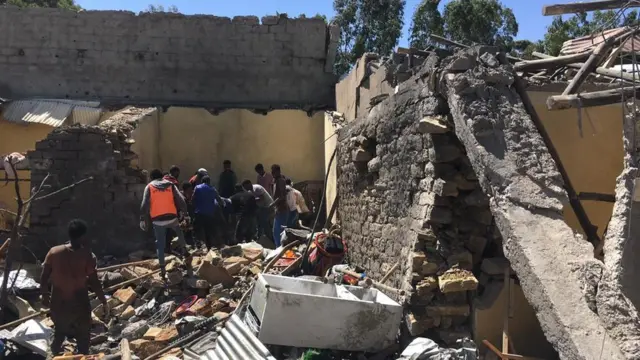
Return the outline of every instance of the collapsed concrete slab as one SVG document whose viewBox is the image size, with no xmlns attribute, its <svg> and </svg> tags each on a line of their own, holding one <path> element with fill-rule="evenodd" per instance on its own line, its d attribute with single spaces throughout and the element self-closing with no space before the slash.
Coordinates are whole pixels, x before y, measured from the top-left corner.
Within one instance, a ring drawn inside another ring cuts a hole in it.
<svg viewBox="0 0 640 360">
<path fill-rule="evenodd" d="M 493 48 L 481 47 L 462 52 L 454 57 L 443 60 L 444 71 L 440 77 L 440 92 L 447 97 L 455 127 L 455 133 L 466 148 L 468 157 L 484 191 L 490 198 L 490 206 L 504 241 L 505 254 L 518 275 L 528 300 L 534 307 L 545 334 L 563 359 L 618 359 L 631 358 L 629 351 L 622 351 L 616 341 L 607 332 L 600 319 L 591 309 L 583 291 L 587 270 L 596 274 L 601 270 L 601 263 L 594 259 L 591 245 L 571 230 L 562 217 L 563 206 L 568 200 L 560 173 L 514 86 L 514 74 L 510 65 L 497 61 L 498 55 Z"/>
<path fill-rule="evenodd" d="M 598 313 L 611 336 L 619 342 L 621 348 L 628 357 L 635 359 L 640 358 L 640 320 L 637 309 L 640 304 L 640 286 L 635 275 L 639 271 L 638 255 L 640 244 L 633 240 L 638 238 L 640 211 L 635 193 L 636 181 L 638 174 L 637 142 L 636 137 L 637 113 L 632 102 L 627 104 L 627 113 L 623 122 L 624 170 L 617 179 L 616 192 L 616 199 L 611 220 L 608 226 L 604 248 L 605 254 L 603 270 L 597 286 L 596 305 Z"/>
</svg>

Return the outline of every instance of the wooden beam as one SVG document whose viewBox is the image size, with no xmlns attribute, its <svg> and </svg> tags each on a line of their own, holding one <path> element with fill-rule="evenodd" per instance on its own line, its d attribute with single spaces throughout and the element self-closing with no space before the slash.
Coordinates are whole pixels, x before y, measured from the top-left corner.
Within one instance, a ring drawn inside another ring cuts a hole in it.
<svg viewBox="0 0 640 360">
<path fill-rule="evenodd" d="M 575 54 L 556 57 L 547 58 L 536 60 L 530 60 L 519 62 L 514 65 L 514 70 L 519 71 L 530 71 L 542 69 L 548 69 L 566 65 L 580 62 L 588 58 L 591 54 L 591 51 L 587 52 Z"/>
<path fill-rule="evenodd" d="M 640 3 L 626 0 L 598 0 L 600 1 L 581 2 L 565 4 L 545 5 L 542 12 L 544 16 L 560 15 L 565 14 L 569 14 L 599 10 L 608 10 L 621 8 L 626 6 L 630 8 L 633 7 L 640 7 Z"/>
<path fill-rule="evenodd" d="M 609 105 L 614 104 L 621 103 L 623 98 L 630 98 L 635 96 L 635 98 L 640 99 L 640 86 L 636 87 L 627 87 L 608 90 L 566 95 L 557 95 L 548 97 L 546 104 L 548 110 L 560 110 L 574 108 L 584 108 Z"/>
<path fill-rule="evenodd" d="M 470 46 L 451 40 L 445 38 L 438 35 L 437 35 L 432 34 L 428 36 L 433 40 L 442 44 L 456 47 L 463 48 L 465 49 L 470 47 Z M 508 55 L 507 54 L 507 57 L 510 61 L 519 62 L 524 60 L 522 59 Z"/>
<path fill-rule="evenodd" d="M 625 73 L 618 70 L 609 69 L 601 67 L 599 67 L 594 70 L 595 73 L 611 78 L 616 79 L 622 79 L 627 81 L 634 82 L 640 80 L 640 76 L 636 75 L 635 78 L 632 73 Z M 553 58 L 553 56 L 541 53 L 535 52 L 531 55 L 541 58 Z M 568 67 L 576 69 L 580 69 L 585 64 L 581 63 L 576 63 L 572 64 L 565 65 Z"/>
<path fill-rule="evenodd" d="M 397 53 L 402 54 L 413 55 L 417 55 L 427 57 L 435 52 L 430 51 L 427 51 L 414 48 L 410 48 L 398 47 L 397 49 Z"/>
<path fill-rule="evenodd" d="M 620 41 L 621 37 L 609 37 L 595 48 L 595 49 L 584 64 L 573 78 L 564 91 L 563 95 L 575 94 L 582 83 L 586 80 L 588 75 L 593 72 L 602 61 L 603 57 L 611 50 L 616 42 Z M 629 32 L 624 35 L 628 36 L 632 33 Z"/>
<path fill-rule="evenodd" d="M 582 192 L 578 194 L 578 198 L 581 200 L 606 202 L 615 203 L 615 195 L 613 194 L 607 194 L 588 192 Z"/>
</svg>

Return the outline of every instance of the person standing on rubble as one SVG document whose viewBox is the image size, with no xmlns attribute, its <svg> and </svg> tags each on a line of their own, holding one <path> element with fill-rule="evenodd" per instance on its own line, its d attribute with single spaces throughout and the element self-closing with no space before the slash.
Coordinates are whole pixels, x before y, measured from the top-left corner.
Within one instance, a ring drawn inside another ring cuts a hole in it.
<svg viewBox="0 0 640 360">
<path fill-rule="evenodd" d="M 147 231 L 147 224 L 151 222 L 155 236 L 156 242 L 157 253 L 163 279 L 166 279 L 165 260 L 165 252 L 167 229 L 171 229 L 177 236 L 181 253 L 187 254 L 186 244 L 183 231 L 180 227 L 180 215 L 188 222 L 189 220 L 187 205 L 182 195 L 176 186 L 169 181 L 163 179 L 162 172 L 158 169 L 153 169 L 150 175 L 151 181 L 145 188 L 141 205 L 141 211 L 140 226 L 143 231 Z"/>
<path fill-rule="evenodd" d="M 208 176 L 208 173 L 206 169 L 202 168 L 201 168 L 196 171 L 196 172 L 190 179 L 189 181 L 194 189 L 198 185 L 202 183 L 202 179 L 204 176 Z"/>
<path fill-rule="evenodd" d="M 177 187 L 180 185 L 178 181 L 179 176 L 180 174 L 180 170 L 178 166 L 174 165 L 172 165 L 170 169 L 168 174 L 162 178 L 168 181 L 169 181 Z"/>
<path fill-rule="evenodd" d="M 204 242 L 209 250 L 216 246 L 220 248 L 217 234 L 215 233 L 222 229 L 217 229 L 217 224 L 216 217 L 219 213 L 219 209 L 225 207 L 225 202 L 220 196 L 217 190 L 211 184 L 211 180 L 209 176 L 202 177 L 202 183 L 196 186 L 192 198 L 195 216 L 194 229 L 199 239 Z"/>
<path fill-rule="evenodd" d="M 244 180 L 238 192 L 230 198 L 232 202 L 235 212 L 238 216 L 235 232 L 235 238 L 237 243 L 249 242 L 255 239 L 257 227 L 256 214 L 257 209 L 256 196 L 253 189 L 253 186 L 250 180 Z"/>
<path fill-rule="evenodd" d="M 271 218 L 271 206 L 273 202 L 273 199 L 268 191 L 261 184 L 252 184 L 249 180 L 245 180 L 241 186 L 247 191 L 251 191 L 255 197 L 257 207 L 256 211 L 257 229 L 257 234 L 258 238 L 264 235 L 271 240 L 272 240 L 273 235 L 270 218 Z"/>
<path fill-rule="evenodd" d="M 305 214 L 310 212 L 306 204 L 303 194 L 298 190 L 293 187 L 291 179 L 287 178 L 285 181 L 286 185 L 287 195 L 287 203 L 289 206 L 290 211 L 288 220 L 287 227 L 297 227 L 299 218 L 301 214 Z"/>
<path fill-rule="evenodd" d="M 255 166 L 255 170 L 257 174 L 257 184 L 263 187 L 268 193 L 272 198 L 274 189 L 273 190 L 274 183 L 273 176 L 265 171 L 263 164 L 259 163 Z"/>
<path fill-rule="evenodd" d="M 220 196 L 225 198 L 229 198 L 235 194 L 235 187 L 237 183 L 237 177 L 235 173 L 231 168 L 231 160 L 224 160 L 223 165 L 223 171 L 221 172 L 219 177 L 218 188 Z"/>
<path fill-rule="evenodd" d="M 97 275 L 96 256 L 90 251 L 90 243 L 86 235 L 88 227 L 84 220 L 74 219 L 68 223 L 68 233 L 69 243 L 53 247 L 46 255 L 40 281 L 43 306 L 50 308 L 51 316 L 54 326 L 49 358 L 63 354 L 63 344 L 66 338 L 76 338 L 78 354 L 89 355 L 90 333 L 92 322 L 89 295 L 89 287 L 94 291 L 103 306 L 105 318 L 109 317 L 110 310 L 103 290 Z M 49 282 L 51 282 L 51 293 L 49 293 Z"/>
<path fill-rule="evenodd" d="M 271 172 L 274 179 L 274 203 L 271 205 L 276 208 L 276 212 L 274 220 L 273 233 L 273 240 L 276 246 L 279 247 L 281 243 L 281 233 L 285 225 L 287 227 L 290 210 L 287 200 L 286 179 L 284 175 L 282 175 L 280 165 L 274 164 L 271 168 Z"/>
</svg>

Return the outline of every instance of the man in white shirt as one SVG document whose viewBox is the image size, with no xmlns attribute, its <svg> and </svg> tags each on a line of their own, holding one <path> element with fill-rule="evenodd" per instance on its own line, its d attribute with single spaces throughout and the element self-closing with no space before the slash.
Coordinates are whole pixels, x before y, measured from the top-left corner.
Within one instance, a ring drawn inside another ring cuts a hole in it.
<svg viewBox="0 0 640 360">
<path fill-rule="evenodd" d="M 298 225 L 299 215 L 310 212 L 306 204 L 306 202 L 301 192 L 293 187 L 291 179 L 287 178 L 286 181 L 287 198 L 287 202 L 290 211 L 288 220 L 287 225 L 289 227 L 295 227 Z"/>
<path fill-rule="evenodd" d="M 273 199 L 268 191 L 262 186 L 258 184 L 251 184 L 250 181 L 245 181 L 242 185 L 246 191 L 252 191 L 256 197 L 257 211 L 257 222 L 258 238 L 263 235 L 272 240 L 272 228 L 270 220 L 271 210 L 271 206 L 273 202 Z"/>
</svg>

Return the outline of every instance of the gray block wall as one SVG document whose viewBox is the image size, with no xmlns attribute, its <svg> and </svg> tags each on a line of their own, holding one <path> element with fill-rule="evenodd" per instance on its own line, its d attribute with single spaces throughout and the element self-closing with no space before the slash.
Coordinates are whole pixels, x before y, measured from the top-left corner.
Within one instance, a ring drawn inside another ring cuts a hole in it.
<svg viewBox="0 0 640 360">
<path fill-rule="evenodd" d="M 122 11 L 88 11 L 79 13 L 58 9 L 24 9 L 0 6 L 0 97 L 17 98 L 35 97 L 89 99 L 141 104 L 177 104 L 222 108 L 226 107 L 249 108 L 312 108 L 335 107 L 334 88 L 336 79 L 332 72 L 339 30 L 319 19 L 294 19 L 272 16 L 262 18 L 262 22 L 254 16 L 228 18 L 205 15 L 188 16 L 168 13 L 138 14 Z"/>
</svg>

